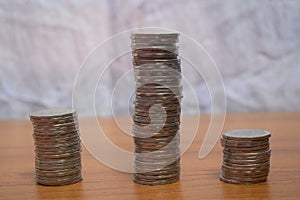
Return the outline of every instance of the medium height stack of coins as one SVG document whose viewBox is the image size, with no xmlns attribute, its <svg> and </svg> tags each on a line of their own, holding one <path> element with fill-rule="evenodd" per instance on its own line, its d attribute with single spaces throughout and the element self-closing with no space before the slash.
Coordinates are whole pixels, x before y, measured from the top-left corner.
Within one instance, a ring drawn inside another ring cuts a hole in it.
<svg viewBox="0 0 300 200">
<path fill-rule="evenodd" d="M 258 183 L 266 181 L 269 173 L 271 151 L 269 143 L 270 132 L 262 130 L 257 130 L 246 129 L 242 130 L 235 130 L 229 131 L 224 133 L 221 139 L 221 143 L 224 148 L 223 153 L 224 153 L 221 173 L 220 178 L 224 182 L 240 184 L 249 184 Z"/>
<path fill-rule="evenodd" d="M 132 131 L 134 135 L 135 149 L 135 167 L 134 182 L 142 184 L 151 185 L 166 184 L 178 181 L 180 174 L 180 150 L 179 146 L 180 142 L 179 132 L 181 108 L 180 103 L 182 96 L 181 76 L 180 61 L 177 57 L 178 53 L 178 34 L 132 34 L 133 61 L 136 84 L 135 111 L 133 118 L 134 122 Z"/>
<path fill-rule="evenodd" d="M 54 109 L 49 110 L 44 110 L 33 113 L 30 116 L 33 126 L 33 135 L 35 147 L 35 176 L 37 183 L 44 185 L 65 185 L 75 183 L 82 179 L 81 172 L 81 148 L 78 125 L 77 115 L 74 110 Z"/>
</svg>

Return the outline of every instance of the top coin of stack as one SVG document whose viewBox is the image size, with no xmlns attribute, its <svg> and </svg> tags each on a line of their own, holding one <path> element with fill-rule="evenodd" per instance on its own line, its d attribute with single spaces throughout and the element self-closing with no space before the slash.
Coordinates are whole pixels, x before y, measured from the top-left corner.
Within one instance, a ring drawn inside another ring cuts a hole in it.
<svg viewBox="0 0 300 200">
<path fill-rule="evenodd" d="M 81 150 L 78 125 L 77 115 L 74 110 L 64 109 L 49 109 L 36 112 L 29 115 L 33 125 L 33 135 L 35 147 L 35 174 L 37 183 L 44 185 L 65 185 L 75 183 L 82 179 L 81 172 L 81 158 L 80 154 Z"/>
<path fill-rule="evenodd" d="M 133 62 L 135 75 L 136 85 L 135 110 L 133 118 L 133 130 L 135 146 L 135 168 L 134 181 L 141 184 L 154 185 L 171 183 L 179 180 L 180 170 L 180 150 L 179 145 L 180 141 L 179 132 L 181 107 L 180 103 L 182 96 L 181 76 L 180 61 L 177 57 L 178 53 L 178 33 L 162 34 L 149 34 L 137 33 L 132 35 Z"/>
<path fill-rule="evenodd" d="M 230 183 L 245 184 L 249 184 L 258 183 L 266 181 L 269 173 L 270 163 L 270 159 L 271 151 L 269 143 L 270 132 L 261 130 L 242 129 L 244 130 L 232 130 L 224 133 L 221 139 L 221 143 L 224 148 L 223 153 L 224 153 L 223 158 L 222 169 L 220 177 L 222 181 Z"/>
<path fill-rule="evenodd" d="M 178 34 L 176 33 L 162 34 L 150 34 L 136 33 L 131 36 L 132 41 L 132 45 L 133 53 L 134 58 L 156 59 L 176 59 L 178 54 L 178 45 L 177 47 L 178 39 Z"/>
</svg>

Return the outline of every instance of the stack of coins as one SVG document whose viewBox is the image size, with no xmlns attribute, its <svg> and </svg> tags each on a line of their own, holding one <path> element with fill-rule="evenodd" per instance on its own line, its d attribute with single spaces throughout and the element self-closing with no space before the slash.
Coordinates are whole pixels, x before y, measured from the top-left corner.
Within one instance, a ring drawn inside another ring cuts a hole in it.
<svg viewBox="0 0 300 200">
<path fill-rule="evenodd" d="M 269 173 L 271 151 L 269 143 L 270 132 L 263 130 L 258 130 L 244 129 L 242 130 L 232 130 L 224 133 L 221 139 L 221 143 L 224 148 L 223 153 L 224 153 L 223 158 L 222 168 L 220 176 L 221 180 L 228 183 L 245 184 L 251 184 L 258 183 L 266 181 Z"/>
<path fill-rule="evenodd" d="M 77 115 L 74 110 L 64 109 L 51 109 L 35 112 L 29 115 L 33 125 L 33 135 L 35 147 L 35 174 L 36 182 L 43 185 L 66 185 L 78 182 L 82 179 L 81 172 L 81 148 L 78 125 Z"/>
<path fill-rule="evenodd" d="M 134 181 L 139 184 L 154 185 L 173 183 L 179 180 L 180 172 L 180 137 L 179 132 L 181 108 L 180 103 L 182 97 L 181 74 L 180 61 L 177 57 L 178 53 L 178 33 L 164 34 L 132 34 L 133 63 L 136 83 L 135 110 L 133 118 L 134 123 L 132 133 L 133 131 L 135 146 L 135 166 Z"/>
</svg>

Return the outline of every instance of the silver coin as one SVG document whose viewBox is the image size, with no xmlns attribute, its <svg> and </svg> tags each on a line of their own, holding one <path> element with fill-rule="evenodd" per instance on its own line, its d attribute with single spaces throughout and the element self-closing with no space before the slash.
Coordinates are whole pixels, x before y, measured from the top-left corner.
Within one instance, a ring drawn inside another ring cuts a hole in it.
<svg viewBox="0 0 300 200">
<path fill-rule="evenodd" d="M 172 160 L 176 159 L 180 157 L 180 150 L 178 149 L 176 150 L 174 150 L 174 152 L 167 154 L 165 153 L 161 155 L 161 153 L 155 153 L 157 154 L 153 153 L 154 154 L 148 156 L 141 154 L 143 155 L 139 154 L 136 154 L 135 158 L 137 161 L 146 162 L 158 162 L 162 160 Z"/>
<path fill-rule="evenodd" d="M 174 160 L 170 160 L 163 163 L 153 165 L 149 165 L 150 162 L 144 162 L 140 162 L 136 160 L 135 163 L 135 173 L 140 173 L 157 172 L 167 172 L 165 171 L 174 172 L 174 171 L 178 172 L 180 168 L 180 161 L 173 162 L 177 158 L 172 159 Z M 154 162 L 156 163 L 160 162 L 158 161 Z M 153 161 L 151 162 L 152 164 L 153 162 Z M 173 164 L 168 164 L 171 163 Z"/>
<path fill-rule="evenodd" d="M 172 45 L 170 46 L 178 45 L 178 38 L 166 37 L 150 37 L 146 36 L 148 37 L 133 37 L 131 38 L 132 42 L 131 46 L 133 50 L 135 46 L 139 44 L 148 44 L 150 47 L 153 44 L 158 44 L 160 41 L 162 45 L 167 45 L 165 46 Z"/>
<path fill-rule="evenodd" d="M 179 181 L 179 176 L 180 178 L 179 174 L 177 174 L 179 175 L 174 178 L 159 180 L 153 180 L 149 181 L 145 180 L 141 180 L 135 177 L 134 178 L 134 182 L 139 183 L 137 184 L 150 185 L 158 185 L 169 184 Z"/>
<path fill-rule="evenodd" d="M 135 153 L 159 153 L 166 154 L 175 153 L 176 151 L 174 146 L 170 147 L 172 148 L 166 148 L 166 147 L 154 149 L 146 149 L 135 147 Z"/>
<path fill-rule="evenodd" d="M 166 108 L 180 109 L 181 107 L 180 102 L 181 100 L 182 99 L 177 96 L 164 97 L 164 96 L 158 98 L 154 97 L 144 97 L 136 96 L 136 97 L 134 101 L 135 106 L 152 106 L 156 104 L 160 104 L 157 106 L 163 106 Z M 140 104 L 142 105 L 137 105 Z M 158 109 L 160 108 L 155 108 Z"/>
<path fill-rule="evenodd" d="M 133 47 L 133 56 L 143 54 L 150 54 L 148 55 L 160 53 L 163 54 L 178 54 L 178 49 L 180 48 L 176 45 L 169 45 L 167 46 L 162 44 L 158 44 L 152 43 L 153 44 L 149 44 L 149 46 L 145 46 L 148 44 L 138 44 L 134 46 Z"/>
<path fill-rule="evenodd" d="M 239 152 L 246 153 L 250 152 L 248 153 L 254 152 L 258 153 L 259 152 L 264 152 L 268 150 L 269 150 L 269 145 L 265 145 L 267 146 L 263 146 L 247 147 L 225 147 L 227 152 Z"/>
<path fill-rule="evenodd" d="M 249 160 L 251 159 L 246 160 L 244 159 L 240 159 L 228 158 L 224 157 L 223 160 L 225 162 L 229 162 L 235 164 L 245 164 L 260 163 L 269 161 L 270 158 L 268 157 L 264 157 L 260 159 L 255 159 Z"/>
<path fill-rule="evenodd" d="M 134 71 L 135 75 L 138 75 L 142 74 L 146 76 L 149 76 L 150 74 L 155 75 L 159 74 L 157 73 L 162 73 L 167 75 L 169 76 L 170 74 L 179 75 L 181 74 L 181 69 L 179 64 L 175 64 L 165 63 L 167 64 L 161 63 L 145 63 L 147 64 L 142 64 L 134 66 Z"/>
<path fill-rule="evenodd" d="M 155 127 L 147 125 L 141 126 L 143 125 L 139 125 L 135 124 L 133 126 L 132 133 L 134 133 L 136 137 L 160 137 L 173 135 L 177 133 L 180 128 L 179 125 L 172 126 L 162 125 Z"/>
<path fill-rule="evenodd" d="M 236 180 L 232 178 L 228 178 L 224 177 L 221 173 L 220 177 L 220 181 L 221 180 L 227 183 L 238 184 L 255 184 L 259 183 L 264 182 L 267 180 L 267 177 L 262 177 L 257 179 L 251 180 Z"/>
<path fill-rule="evenodd" d="M 36 182 L 39 184 L 43 185 L 56 186 L 63 185 L 67 185 L 71 184 L 76 183 L 82 180 L 82 178 L 81 173 L 80 175 L 72 176 L 59 179 L 51 179 L 47 178 L 45 179 L 38 177 L 36 177 Z"/>
<path fill-rule="evenodd" d="M 271 136 L 271 133 L 267 131 L 263 130 L 244 129 L 243 129 L 241 130 L 234 130 L 228 131 L 223 134 L 223 138 L 226 138 L 234 140 L 234 139 L 243 140 L 259 140 L 263 139 L 268 138 Z"/>
<path fill-rule="evenodd" d="M 159 46 L 161 47 L 178 48 L 179 48 L 179 45 L 177 41 L 173 39 L 165 39 L 167 38 L 159 39 L 151 39 L 153 38 L 146 39 L 142 39 L 144 40 L 133 38 L 132 41 L 131 46 L 132 50 L 138 49 L 141 48 L 150 48 Z"/>
<path fill-rule="evenodd" d="M 137 75 L 135 76 L 135 80 L 138 81 L 143 81 L 145 82 L 149 80 L 149 81 L 153 81 L 158 82 L 162 80 L 167 81 L 165 82 L 172 81 L 180 81 L 182 77 L 180 76 L 182 75 L 175 74 L 177 75 L 169 76 L 171 75 L 165 76 L 166 75 L 162 76 L 158 76 L 157 73 L 155 76 L 151 75 L 152 76 L 145 76 L 143 73 L 143 76 Z"/>
<path fill-rule="evenodd" d="M 243 170 L 245 171 L 239 170 L 230 170 L 226 168 L 222 168 L 222 173 L 225 177 L 229 177 L 240 178 L 240 179 L 245 178 L 255 178 L 263 176 L 268 176 L 269 172 L 269 170 L 268 168 L 264 169 L 254 170 Z"/>
<path fill-rule="evenodd" d="M 47 132 L 47 133 L 51 132 L 68 131 L 77 131 L 79 129 L 78 125 L 71 125 L 67 126 L 53 127 L 48 127 L 44 126 L 46 127 L 38 126 L 33 126 L 34 128 L 34 132 L 37 133 L 43 133 Z"/>
<path fill-rule="evenodd" d="M 158 143 L 151 143 L 135 142 L 136 147 L 135 148 L 135 152 L 152 152 L 157 150 L 166 151 L 172 151 L 177 148 L 177 147 L 179 144 L 179 142 L 162 143 L 156 144 Z"/>
<path fill-rule="evenodd" d="M 181 71 L 180 64 L 176 63 L 155 63 L 139 62 L 135 62 L 134 64 L 133 62 L 134 68 L 134 72 L 138 75 L 141 73 L 147 73 L 147 75 L 152 72 L 153 73 L 173 73 L 177 74 L 182 72 Z"/>
<path fill-rule="evenodd" d="M 153 96 L 154 97 L 167 96 L 175 98 L 178 100 L 181 100 L 183 96 L 182 97 L 182 92 L 179 90 L 160 89 L 146 89 L 140 88 L 135 91 L 138 98 L 136 99 L 140 99 L 149 97 Z M 165 104 L 164 101 L 163 103 Z"/>
<path fill-rule="evenodd" d="M 34 167 L 39 168 L 41 168 L 45 170 L 49 170 L 62 169 L 68 168 L 81 167 L 81 161 L 79 156 L 78 159 L 71 161 L 67 161 L 72 159 L 65 159 L 65 161 L 63 162 L 58 163 L 56 162 L 52 162 L 48 160 L 49 161 L 45 161 L 45 159 L 44 159 L 41 161 L 37 159 L 35 162 L 36 166 Z"/>
<path fill-rule="evenodd" d="M 150 37 L 146 36 L 148 37 L 133 37 L 131 38 L 132 42 L 132 44 L 131 46 L 133 50 L 135 46 L 139 44 L 148 44 L 150 46 L 152 44 L 159 44 L 157 43 L 161 42 L 161 44 L 175 46 L 173 45 L 178 45 L 178 38 L 176 37 Z"/>
<path fill-rule="evenodd" d="M 179 37 L 179 33 L 133 33 L 131 36 L 131 38 L 177 38 Z"/>
<path fill-rule="evenodd" d="M 246 147 L 261 146 L 269 144 L 269 139 L 261 140 L 252 141 L 242 140 L 243 141 L 237 140 L 229 140 L 221 138 L 221 144 L 222 146 L 237 147 Z"/>
<path fill-rule="evenodd" d="M 224 154 L 238 156 L 257 156 L 270 153 L 271 149 L 271 148 L 265 151 L 253 152 L 230 152 L 225 149 L 223 151 Z"/>
<path fill-rule="evenodd" d="M 47 118 L 52 118 L 66 116 L 74 115 L 75 114 L 75 110 L 71 109 L 65 109 L 56 108 L 52 109 L 47 109 L 34 112 L 30 114 L 30 118 L 34 119 Z"/>
<path fill-rule="evenodd" d="M 146 83 L 137 83 L 136 86 L 137 86 L 136 89 L 137 92 L 141 91 L 146 92 L 156 92 L 160 91 L 163 92 L 167 92 L 171 94 L 177 93 L 175 92 L 177 91 L 181 91 L 182 86 L 177 84 L 178 85 L 169 85 L 156 82 L 150 82 Z M 182 95 L 181 93 L 180 95 Z"/>
<path fill-rule="evenodd" d="M 151 54 L 152 53 L 159 52 L 163 52 L 178 53 L 178 51 L 179 47 L 176 45 L 167 45 L 161 44 L 149 43 L 149 45 L 148 47 L 146 43 L 143 44 L 139 43 L 138 45 L 136 42 L 136 45 L 132 45 L 133 49 L 133 54 L 137 54 L 146 52 L 147 53 Z"/>
<path fill-rule="evenodd" d="M 251 160 L 269 159 L 270 159 L 271 153 L 270 155 L 270 151 L 269 153 L 260 154 L 256 155 L 252 155 L 248 156 L 243 155 L 241 156 L 242 155 L 236 156 L 237 155 L 225 154 L 224 152 L 223 159 L 238 160 L 246 161 Z"/>
<path fill-rule="evenodd" d="M 150 180 L 154 178 L 157 179 L 157 177 L 160 178 L 164 177 L 162 178 L 164 179 L 168 178 L 167 176 L 173 175 L 171 176 L 177 175 L 177 177 L 180 172 L 180 169 L 179 164 L 177 168 L 176 168 L 164 170 L 163 169 L 161 170 L 152 171 L 148 172 L 139 172 L 135 171 L 137 172 L 135 173 L 139 175 L 141 179 L 145 179 L 150 178 Z"/>
<path fill-rule="evenodd" d="M 174 64 L 178 66 L 181 64 L 181 60 L 179 58 L 167 59 L 148 59 L 134 58 L 133 63 L 136 64 L 134 63 L 145 64 L 157 65 L 168 64 L 172 64 L 170 65 Z"/>
<path fill-rule="evenodd" d="M 42 118 L 38 119 L 36 119 L 32 120 L 32 123 L 39 125 L 46 125 L 59 124 L 70 123 L 75 121 L 78 122 L 78 120 L 77 116 L 72 116 L 68 117 L 63 117 L 47 119 Z"/>
<path fill-rule="evenodd" d="M 165 137 L 149 137 L 145 138 L 137 137 L 133 136 L 134 141 L 147 142 L 168 142 L 176 140 L 176 141 L 179 140 L 180 140 L 180 134 L 176 134 L 171 136 Z"/>
<path fill-rule="evenodd" d="M 176 149 L 179 144 L 179 142 L 175 142 L 163 144 L 154 144 L 156 143 L 150 144 L 146 144 L 139 142 L 135 142 L 136 146 L 135 147 L 135 152 L 138 153 L 152 152 L 156 151 L 173 152 L 175 148 Z"/>
<path fill-rule="evenodd" d="M 135 175 L 135 179 L 141 180 L 152 181 L 156 181 L 169 179 L 177 177 L 175 178 L 177 178 L 179 174 L 177 173 L 179 172 L 172 174 L 169 173 L 169 174 L 152 175 L 148 174 L 146 176 L 142 174 L 136 173 Z"/>
<path fill-rule="evenodd" d="M 42 148 L 44 152 L 45 151 L 52 151 L 54 152 L 67 150 L 71 148 L 73 149 L 76 148 L 81 148 L 80 142 L 76 142 L 78 141 L 70 143 L 66 143 L 60 144 L 62 143 L 54 144 L 47 144 L 39 143 L 35 142 L 35 147 L 38 148 Z"/>
<path fill-rule="evenodd" d="M 133 55 L 136 57 L 143 58 L 151 59 L 152 58 L 158 59 L 161 58 L 172 58 L 177 57 L 177 54 L 173 53 L 167 53 L 169 54 L 163 53 L 158 53 L 154 54 L 142 54 L 144 55 L 137 54 Z"/>
</svg>

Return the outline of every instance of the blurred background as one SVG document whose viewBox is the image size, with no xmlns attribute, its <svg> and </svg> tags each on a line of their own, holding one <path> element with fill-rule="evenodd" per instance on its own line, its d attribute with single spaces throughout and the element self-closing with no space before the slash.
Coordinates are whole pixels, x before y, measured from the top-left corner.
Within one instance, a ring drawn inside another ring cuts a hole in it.
<svg viewBox="0 0 300 200">
<path fill-rule="evenodd" d="M 184 1 L 176 0 L 158 0 L 152 1 L 130 0 L 125 1 L 117 0 L 16 0 L 8 1 L 2 0 L 0 4 L 0 118 L 28 118 L 28 113 L 41 109 L 55 107 L 71 107 L 73 86 L 74 81 L 81 64 L 91 50 L 99 43 L 114 35 L 127 30 L 142 27 L 159 27 L 171 29 L 181 32 L 192 38 L 204 47 L 216 64 L 221 74 L 226 92 L 227 105 L 226 112 L 261 112 L 300 111 L 300 1 L 294 0 L 279 1 L 254 0 L 250 1 L 234 0 L 214 0 L 206 1 L 188 0 Z M 184 112 L 192 114 L 198 105 L 202 113 L 209 113 L 211 109 L 211 98 L 204 79 L 183 66 L 183 72 L 190 81 L 191 87 L 198 99 L 198 104 L 189 101 L 189 93 L 185 94 L 183 105 Z M 122 71 L 132 69 L 130 56 L 125 56 L 116 67 L 109 68 L 106 77 L 107 81 L 103 82 L 101 86 L 101 98 L 96 102 L 97 114 L 103 116 L 111 116 L 111 92 L 117 79 L 121 77 L 115 75 Z M 120 115 L 124 114 L 132 105 L 126 100 L 119 99 L 116 105 Z M 88 84 L 89 77 L 82 84 Z M 84 94 L 81 100 L 84 104 Z"/>
</svg>

